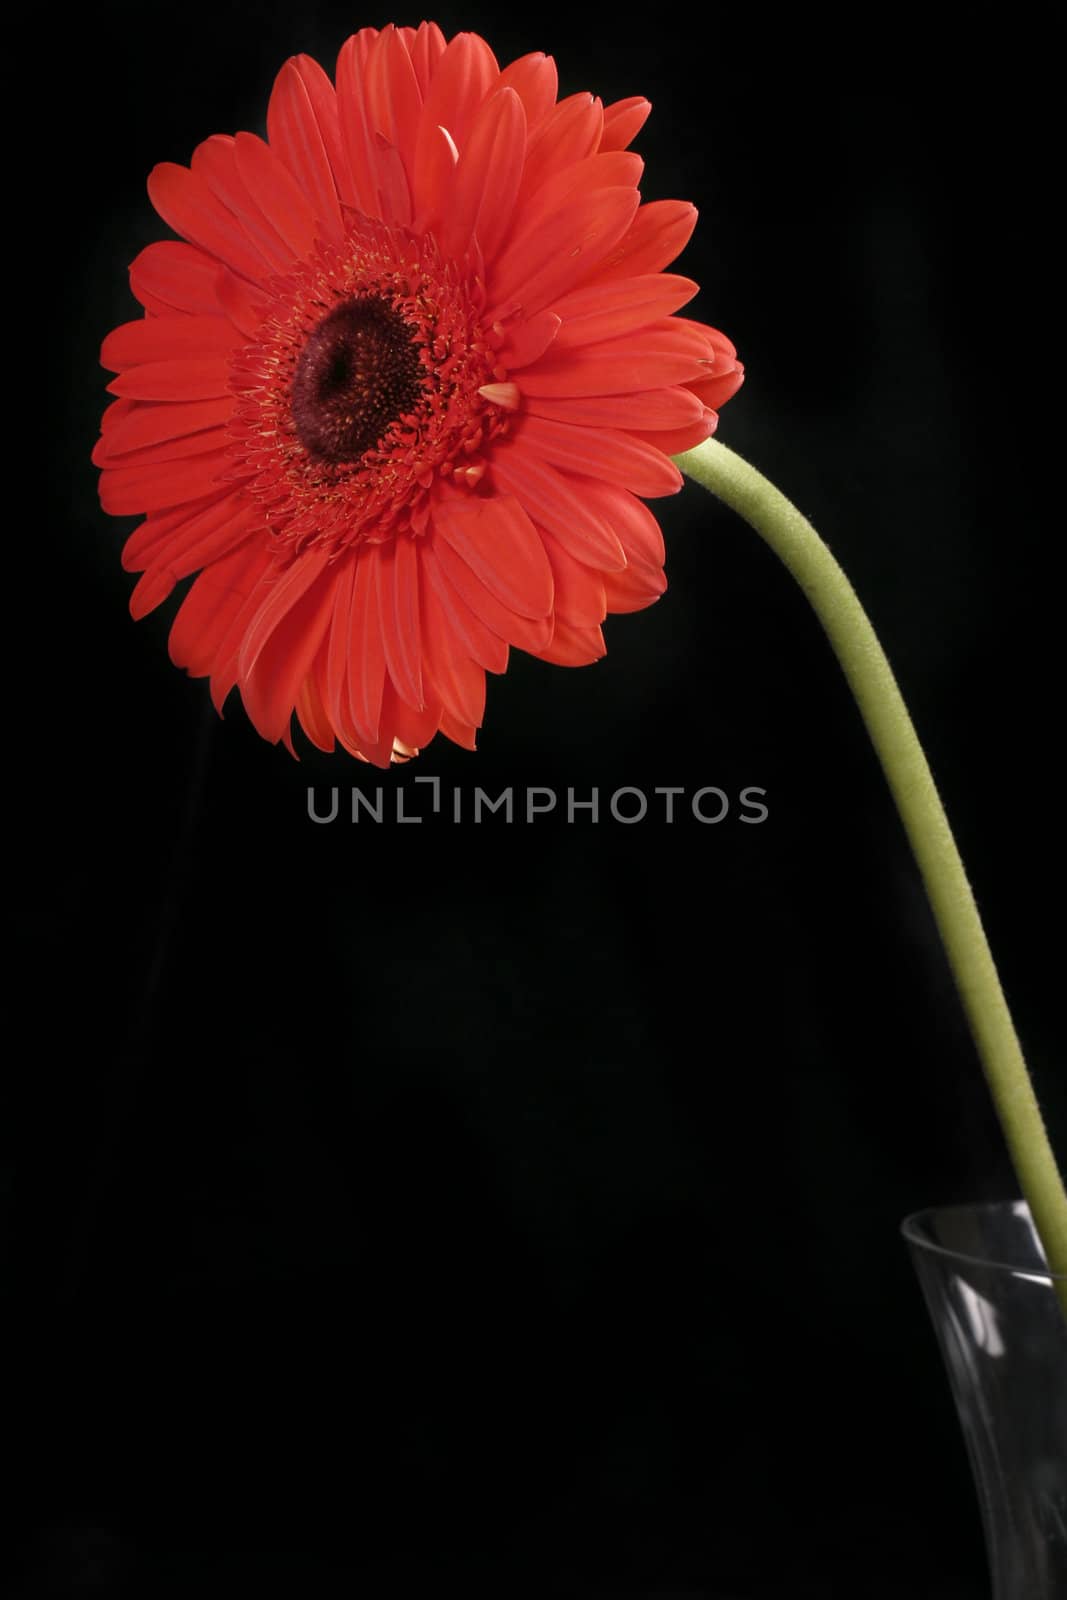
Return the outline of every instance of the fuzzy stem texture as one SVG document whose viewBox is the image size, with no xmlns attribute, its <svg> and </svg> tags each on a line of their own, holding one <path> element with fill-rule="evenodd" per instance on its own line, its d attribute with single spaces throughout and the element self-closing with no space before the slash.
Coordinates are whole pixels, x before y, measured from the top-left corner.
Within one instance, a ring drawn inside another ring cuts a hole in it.
<svg viewBox="0 0 1067 1600">
<path fill-rule="evenodd" d="M 805 592 L 844 671 L 884 771 L 913 850 L 980 1057 L 1014 1166 L 1054 1275 L 1065 1275 L 1055 1287 L 1067 1312 L 1067 1197 L 968 879 L 926 759 L 884 651 L 847 577 L 807 519 L 756 469 L 718 441 L 710 440 L 674 458 L 681 469 L 743 517 L 777 554 Z"/>
</svg>

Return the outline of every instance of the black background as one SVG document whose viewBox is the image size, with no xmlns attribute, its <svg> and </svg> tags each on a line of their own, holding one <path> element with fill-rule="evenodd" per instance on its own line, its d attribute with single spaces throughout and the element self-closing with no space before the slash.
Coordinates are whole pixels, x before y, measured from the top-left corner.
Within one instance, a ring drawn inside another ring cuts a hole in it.
<svg viewBox="0 0 1067 1600">
<path fill-rule="evenodd" d="M 897 1226 L 909 1209 L 1013 1193 L 1014 1183 L 915 872 L 856 713 L 806 602 L 752 533 L 694 487 L 657 506 L 668 542 L 669 593 L 648 614 L 609 620 L 607 660 L 574 673 L 518 656 L 491 692 L 477 756 L 439 742 L 400 777 L 262 744 L 235 703 L 222 724 L 165 655 L 172 606 L 134 626 L 118 554 L 129 527 L 100 514 L 89 457 L 104 399 L 99 339 L 134 312 L 124 269 L 161 228 L 143 195 L 146 172 L 216 131 L 262 127 L 272 74 L 298 49 L 331 63 L 348 31 L 390 18 L 345 7 L 196 1 L 179 11 L 111 1 L 57 26 L 43 12 L 9 70 L 34 89 L 16 160 L 10 320 L 30 341 L 13 389 L 29 396 L 8 434 L 10 552 L 26 564 L 9 589 L 11 745 L 26 810 L 9 865 L 28 874 L 29 1026 L 16 1053 L 14 1300 L 25 1352 L 11 1372 L 33 1420 L 16 1453 L 22 1594 L 704 1597 L 960 1597 L 986 1593 L 980 1528 L 955 1417 Z M 502 62 L 536 47 L 556 55 L 563 91 L 649 95 L 644 196 L 693 198 L 702 220 L 680 266 L 704 285 L 692 311 L 733 336 L 749 372 L 719 431 L 808 511 L 844 563 L 879 628 L 942 785 L 1059 1148 L 1067 1147 L 1057 991 L 1061 951 L 1044 923 L 1060 855 L 1058 544 L 1044 422 L 1062 414 L 1052 337 L 1052 122 L 1044 36 L 1026 12 L 942 33 L 936 11 L 726 10 L 608 14 L 441 8 L 442 27 L 482 31 Z M 464 792 L 662 785 L 766 788 L 766 823 L 616 822 L 377 825 L 308 821 L 306 787 L 406 791 L 420 773 Z"/>
</svg>

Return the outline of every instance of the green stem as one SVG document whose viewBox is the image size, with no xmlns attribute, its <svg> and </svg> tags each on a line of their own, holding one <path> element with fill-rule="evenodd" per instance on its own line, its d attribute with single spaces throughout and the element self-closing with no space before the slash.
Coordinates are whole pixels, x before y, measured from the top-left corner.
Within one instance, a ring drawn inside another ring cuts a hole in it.
<svg viewBox="0 0 1067 1600">
<path fill-rule="evenodd" d="M 1067 1274 L 1067 1198 L 964 867 L 922 749 L 884 651 L 847 577 L 808 521 L 767 479 L 723 444 L 710 440 L 675 458 L 682 470 L 740 514 L 778 555 L 806 593 L 846 675 L 887 778 L 919 866 L 1017 1174 L 1054 1274 Z M 1067 1310 L 1067 1286 L 1060 1293 Z"/>
</svg>

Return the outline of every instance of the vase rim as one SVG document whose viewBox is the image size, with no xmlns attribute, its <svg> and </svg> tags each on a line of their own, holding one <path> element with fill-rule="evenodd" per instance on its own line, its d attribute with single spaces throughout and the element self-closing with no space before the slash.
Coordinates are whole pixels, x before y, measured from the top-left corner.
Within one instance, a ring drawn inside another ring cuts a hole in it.
<svg viewBox="0 0 1067 1600">
<path fill-rule="evenodd" d="M 970 1263 L 1032 1281 L 1050 1284 L 1067 1279 L 1067 1274 L 1052 1272 L 1046 1263 L 1037 1264 L 1002 1258 L 1003 1252 L 988 1256 L 977 1250 L 960 1249 L 943 1243 L 934 1237 L 928 1224 L 934 1219 L 952 1215 L 1009 1214 L 1030 1219 L 1030 1213 L 1026 1201 L 1016 1200 L 980 1202 L 924 1207 L 906 1216 L 900 1224 L 900 1231 L 908 1243 L 928 1253 Z"/>
</svg>

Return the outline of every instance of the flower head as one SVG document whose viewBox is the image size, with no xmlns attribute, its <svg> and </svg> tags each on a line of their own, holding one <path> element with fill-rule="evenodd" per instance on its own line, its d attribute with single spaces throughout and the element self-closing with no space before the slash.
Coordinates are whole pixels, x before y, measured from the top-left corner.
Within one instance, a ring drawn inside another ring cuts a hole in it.
<svg viewBox="0 0 1067 1600">
<path fill-rule="evenodd" d="M 602 657 L 604 616 L 646 607 L 665 589 L 661 530 L 642 499 L 676 492 L 682 482 L 670 456 L 706 439 L 743 373 L 731 343 L 718 331 L 674 314 L 698 291 L 692 280 L 664 272 L 688 240 L 697 213 L 684 202 L 640 203 L 641 160 L 627 148 L 651 108 L 639 97 L 606 107 L 588 93 L 559 100 L 552 58 L 532 53 L 501 71 L 486 42 L 469 32 L 446 41 L 434 23 L 362 30 L 342 46 L 334 83 L 310 57 L 293 57 L 278 75 L 267 113 L 267 141 L 249 133 L 207 138 L 187 168 L 164 162 L 149 177 L 151 202 L 180 239 L 150 244 L 131 265 L 131 286 L 145 313 L 105 339 L 101 360 L 116 376 L 95 455 L 107 512 L 144 515 L 122 554 L 126 568 L 141 573 L 130 604 L 141 617 L 195 573 L 170 632 L 170 656 L 193 676 L 208 676 L 218 709 L 235 686 L 261 735 L 290 744 L 293 714 L 313 744 L 383 764 L 412 755 L 438 732 L 471 749 L 483 715 L 486 671 L 504 672 L 510 646 L 567 666 Z"/>
</svg>

